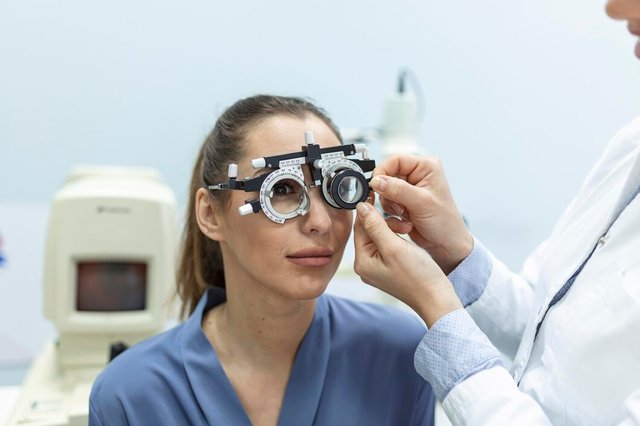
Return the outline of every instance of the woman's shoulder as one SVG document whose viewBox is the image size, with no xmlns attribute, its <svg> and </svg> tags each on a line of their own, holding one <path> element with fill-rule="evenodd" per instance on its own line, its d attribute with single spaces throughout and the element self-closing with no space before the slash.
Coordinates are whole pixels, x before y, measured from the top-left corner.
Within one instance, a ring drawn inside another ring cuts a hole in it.
<svg viewBox="0 0 640 426">
<path fill-rule="evenodd" d="M 129 424 L 206 424 L 194 395 L 185 366 L 184 359 L 188 355 L 182 353 L 193 349 L 186 348 L 183 334 L 184 324 L 136 344 L 116 357 L 95 380 L 90 394 L 90 424 L 124 425 Z"/>
<path fill-rule="evenodd" d="M 339 334 L 354 342 L 377 342 L 382 345 L 388 345 L 394 347 L 408 347 L 413 351 L 426 332 L 424 324 L 416 315 L 406 310 L 387 305 L 357 301 L 331 295 L 324 295 L 327 304 L 332 326 L 332 334 Z"/>
<path fill-rule="evenodd" d="M 137 393 L 138 388 L 142 386 L 148 387 L 152 381 L 163 382 L 163 376 L 173 376 L 181 374 L 182 364 L 180 360 L 179 341 L 179 331 L 182 326 L 178 326 L 142 341 L 126 350 L 111 361 L 99 375 L 94 382 L 91 394 L 91 400 L 107 400 L 112 397 L 118 400 L 126 399 L 127 394 Z"/>
</svg>

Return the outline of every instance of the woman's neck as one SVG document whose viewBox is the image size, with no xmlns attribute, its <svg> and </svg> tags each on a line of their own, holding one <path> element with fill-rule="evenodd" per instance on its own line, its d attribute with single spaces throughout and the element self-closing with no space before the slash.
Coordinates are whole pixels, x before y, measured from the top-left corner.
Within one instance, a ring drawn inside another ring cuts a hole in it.
<svg viewBox="0 0 640 426">
<path fill-rule="evenodd" d="M 249 364 L 256 368 L 261 365 L 272 366 L 276 363 L 292 364 L 300 344 L 310 325 L 315 311 L 315 300 L 306 300 L 302 301 L 286 299 L 268 292 L 254 289 L 245 289 L 241 286 L 230 286 L 227 290 L 227 302 L 208 312 L 203 319 L 203 329 L 221 358 Z"/>
<path fill-rule="evenodd" d="M 276 425 L 279 417 L 289 379 L 299 346 L 313 319 L 315 308 L 315 300 L 300 301 L 287 299 L 270 293 L 260 286 L 244 287 L 240 285 L 227 286 L 227 303 L 219 305 L 205 314 L 202 321 L 202 328 L 215 350 L 219 361 L 237 396 L 252 424 L 259 425 Z"/>
</svg>

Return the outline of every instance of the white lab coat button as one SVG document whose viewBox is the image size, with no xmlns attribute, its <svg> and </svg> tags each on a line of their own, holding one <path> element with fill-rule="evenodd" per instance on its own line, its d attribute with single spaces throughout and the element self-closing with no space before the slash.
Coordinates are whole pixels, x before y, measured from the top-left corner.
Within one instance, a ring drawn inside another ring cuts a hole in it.
<svg viewBox="0 0 640 426">
<path fill-rule="evenodd" d="M 605 245 L 605 244 L 608 240 L 609 239 L 608 235 L 604 234 L 606 235 L 601 236 L 598 241 L 597 244 L 597 245 L 601 247 Z"/>
</svg>

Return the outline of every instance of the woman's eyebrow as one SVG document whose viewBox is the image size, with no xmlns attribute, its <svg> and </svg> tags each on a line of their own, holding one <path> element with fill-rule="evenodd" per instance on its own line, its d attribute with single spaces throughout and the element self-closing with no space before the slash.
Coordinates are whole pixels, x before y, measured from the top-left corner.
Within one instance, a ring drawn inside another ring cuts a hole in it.
<svg viewBox="0 0 640 426">
<path fill-rule="evenodd" d="M 264 167 L 265 168 L 256 169 L 254 172 L 251 176 L 252 178 L 255 177 L 260 176 L 260 175 L 274 171 L 275 169 Z"/>
</svg>

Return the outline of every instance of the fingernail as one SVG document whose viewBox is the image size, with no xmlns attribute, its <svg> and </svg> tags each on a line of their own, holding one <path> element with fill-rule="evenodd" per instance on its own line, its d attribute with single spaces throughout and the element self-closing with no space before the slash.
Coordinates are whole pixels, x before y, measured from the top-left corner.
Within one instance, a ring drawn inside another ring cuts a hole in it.
<svg viewBox="0 0 640 426">
<path fill-rule="evenodd" d="M 370 212 L 371 208 L 369 204 L 364 202 L 360 202 L 362 203 L 357 204 L 356 209 L 359 217 L 362 218 L 366 217 Z"/>
<path fill-rule="evenodd" d="M 372 188 L 373 188 L 378 192 L 384 192 L 386 188 L 387 184 L 387 177 L 385 176 L 376 176 L 372 178 L 371 183 Z"/>
<path fill-rule="evenodd" d="M 400 216 L 403 214 L 404 214 L 405 210 L 403 207 L 395 203 L 392 203 L 391 205 L 391 209 L 395 215 Z"/>
</svg>

